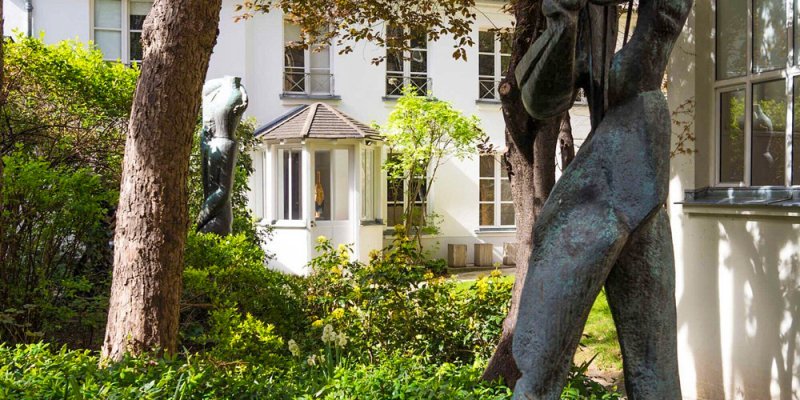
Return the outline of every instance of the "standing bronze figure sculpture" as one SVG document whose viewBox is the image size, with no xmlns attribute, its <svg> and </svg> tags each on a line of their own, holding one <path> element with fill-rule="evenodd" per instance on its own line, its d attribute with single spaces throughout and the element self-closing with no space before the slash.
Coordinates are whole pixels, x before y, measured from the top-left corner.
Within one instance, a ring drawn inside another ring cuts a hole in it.
<svg viewBox="0 0 800 400">
<path fill-rule="evenodd" d="M 523 290 L 512 352 L 522 375 L 516 385 L 514 399 L 558 399 L 593 302 L 604 284 L 622 348 L 626 389 L 630 399 L 681 399 L 677 359 L 675 289 L 673 252 L 669 222 L 665 207 L 668 185 L 671 118 L 661 86 L 669 56 L 691 9 L 692 0 L 639 0 L 638 22 L 632 37 L 611 60 L 607 84 L 601 86 L 602 115 L 591 136 L 555 186 L 534 228 L 534 245 Z M 547 30 L 531 47 L 515 71 L 526 109 L 535 119 L 551 118 L 565 113 L 573 103 L 577 75 L 576 50 L 581 14 L 589 5 L 614 6 L 629 0 L 544 0 L 542 10 L 547 19 Z"/>
<path fill-rule="evenodd" d="M 231 233 L 233 219 L 231 197 L 234 182 L 236 162 L 238 153 L 238 144 L 235 137 L 236 129 L 248 104 L 246 92 L 241 83 L 241 77 L 227 77 L 211 80 L 204 84 L 202 110 L 203 127 L 200 133 L 202 166 L 202 179 L 205 200 L 197 218 L 197 230 L 206 233 L 214 233 L 223 236 Z"/>
</svg>

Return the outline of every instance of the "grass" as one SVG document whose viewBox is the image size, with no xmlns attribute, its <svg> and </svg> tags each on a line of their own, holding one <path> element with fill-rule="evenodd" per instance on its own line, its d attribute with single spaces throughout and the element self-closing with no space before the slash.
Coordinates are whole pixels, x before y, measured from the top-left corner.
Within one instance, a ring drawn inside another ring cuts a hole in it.
<svg viewBox="0 0 800 400">
<path fill-rule="evenodd" d="M 593 306 L 584 329 L 581 345 L 576 352 L 575 361 L 579 364 L 590 359 L 596 355 L 591 367 L 604 371 L 622 371 L 621 351 L 619 347 L 616 330 L 604 289 L 598 296 Z M 474 281 L 468 280 L 457 283 L 458 290 L 469 290 Z M 503 278 L 513 282 L 514 276 L 504 276 Z"/>
</svg>

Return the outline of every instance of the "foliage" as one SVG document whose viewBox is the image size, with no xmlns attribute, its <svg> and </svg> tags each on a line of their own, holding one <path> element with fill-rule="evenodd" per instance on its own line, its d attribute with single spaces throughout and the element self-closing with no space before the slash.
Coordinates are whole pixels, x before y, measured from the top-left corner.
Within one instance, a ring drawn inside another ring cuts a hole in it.
<svg viewBox="0 0 800 400">
<path fill-rule="evenodd" d="M 257 145 L 257 141 L 254 135 L 255 119 L 244 119 L 235 130 L 235 139 L 238 144 L 239 148 L 232 192 L 233 220 L 233 234 L 242 233 L 252 242 L 258 244 L 264 244 L 268 239 L 271 233 L 270 229 L 256 225 L 252 214 L 249 208 L 247 195 L 250 190 L 248 181 L 254 170 L 251 153 Z M 198 136 L 194 139 L 190 160 L 189 191 L 189 209 L 190 217 L 193 218 L 197 216 L 205 199 L 203 192 L 199 133 L 202 129 L 200 123 L 197 128 Z"/>
<path fill-rule="evenodd" d="M 398 350 L 426 356 L 437 362 L 461 361 L 471 363 L 476 357 L 488 355 L 497 341 L 502 319 L 507 311 L 512 284 L 496 275 L 477 280 L 471 291 L 458 290 L 455 282 L 434 275 L 426 266 L 414 263 L 418 258 L 416 246 L 406 237 L 398 235 L 390 247 L 372 254 L 368 264 L 351 261 L 350 250 L 345 245 L 335 250 L 327 239 L 319 238 L 317 250 L 321 255 L 311 262 L 312 273 L 308 280 L 309 317 L 313 320 L 312 328 L 319 329 L 329 323 L 338 331 L 344 332 L 350 340 L 347 349 L 352 356 L 375 360 Z"/>
<path fill-rule="evenodd" d="M 137 67 L 105 62 L 100 51 L 74 41 L 64 41 L 51 45 L 45 44 L 42 38 L 28 38 L 18 32 L 13 40 L 4 43 L 4 66 L 5 78 L 3 92 L 7 96 L 0 132 L 0 155 L 7 154 L 18 146 L 57 165 L 89 168 L 100 175 L 109 186 L 118 189 L 124 137 L 134 91 L 139 72 Z"/>
<path fill-rule="evenodd" d="M 233 308 L 240 319 L 248 320 L 252 317 L 264 324 L 275 326 L 278 336 L 288 337 L 294 332 L 303 330 L 305 321 L 303 317 L 304 301 L 304 289 L 301 278 L 280 273 L 269 269 L 265 263 L 266 256 L 262 248 L 243 233 L 223 237 L 215 235 L 190 232 L 187 241 L 184 274 L 184 289 L 182 295 L 181 333 L 182 345 L 195 351 L 219 343 L 211 332 L 219 332 L 226 329 L 219 324 L 234 323 L 233 318 L 227 323 L 225 318 L 219 318 L 220 313 L 230 313 Z"/>
<path fill-rule="evenodd" d="M 389 150 L 390 155 L 383 166 L 390 180 L 404 183 L 406 200 L 403 215 L 406 232 L 412 232 L 413 228 L 419 236 L 420 231 L 413 227 L 426 227 L 427 200 L 428 188 L 433 187 L 439 167 L 450 158 L 462 159 L 470 157 L 477 153 L 478 147 L 483 141 L 484 134 L 479 127 L 480 123 L 476 116 L 466 117 L 448 103 L 417 94 L 413 87 L 408 86 L 403 89 L 403 96 L 398 99 L 396 106 L 388 118 L 386 125 L 381 128 L 381 133 Z M 417 199 L 422 203 L 416 206 L 412 200 Z"/>
<path fill-rule="evenodd" d="M 474 0 L 448 0 L 430 1 L 402 0 L 370 0 L 366 3 L 361 0 L 248 0 L 238 3 L 236 10 L 242 12 L 237 18 L 251 18 L 255 12 L 269 12 L 274 9 L 280 9 L 292 23 L 300 26 L 303 37 L 303 46 L 308 47 L 314 43 L 335 43 L 341 54 L 352 53 L 354 44 L 361 41 L 373 42 L 380 46 L 389 45 L 402 51 L 410 51 L 410 43 L 419 32 L 424 32 L 429 40 L 437 40 L 444 36 L 451 36 L 454 43 L 454 58 L 466 59 L 466 47 L 475 44 L 472 35 L 472 26 L 476 18 Z M 387 21 L 393 26 L 402 27 L 392 37 L 388 37 L 383 21 Z M 373 62 L 378 64 L 384 57 L 376 57 Z"/>
<path fill-rule="evenodd" d="M 4 204 L 0 219 L 0 271 L 0 340 L 10 343 L 24 343 L 38 340 L 43 336 L 53 340 L 72 342 L 88 347 L 98 336 L 96 331 L 104 325 L 110 251 L 108 244 L 110 239 L 108 227 L 109 205 L 115 202 L 115 193 L 107 191 L 103 186 L 99 176 L 86 169 L 74 170 L 66 166 L 51 167 L 49 163 L 39 158 L 24 154 L 20 151 L 3 158 L 5 187 L 0 196 L 0 204 Z"/>
</svg>

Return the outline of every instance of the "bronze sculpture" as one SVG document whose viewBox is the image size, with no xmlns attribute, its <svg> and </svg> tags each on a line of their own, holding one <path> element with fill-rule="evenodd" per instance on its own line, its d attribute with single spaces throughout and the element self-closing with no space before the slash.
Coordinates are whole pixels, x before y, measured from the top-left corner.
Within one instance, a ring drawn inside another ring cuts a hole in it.
<svg viewBox="0 0 800 400">
<path fill-rule="evenodd" d="M 603 114 L 591 136 L 555 186 L 534 228 L 534 245 L 520 303 L 519 317 L 513 343 L 513 355 L 522 375 L 515 388 L 514 399 L 558 399 L 592 304 L 605 284 L 623 354 L 626 389 L 630 399 L 681 399 L 677 360 L 674 266 L 670 226 L 665 208 L 669 175 L 670 115 L 661 85 L 668 59 L 691 8 L 693 0 L 639 0 L 639 19 L 632 38 L 612 59 L 601 98 Z M 542 10 L 547 18 L 547 30 L 531 47 L 515 70 L 526 109 L 535 118 L 544 119 L 561 115 L 572 106 L 576 82 L 576 52 L 580 15 L 588 6 L 586 0 L 544 0 Z M 587 0 L 595 6 L 615 6 L 628 0 Z"/>
<path fill-rule="evenodd" d="M 231 197 L 234 182 L 236 162 L 238 153 L 238 144 L 235 137 L 235 131 L 248 104 L 248 100 L 245 89 L 241 84 L 241 78 L 227 76 L 222 78 L 211 80 L 204 85 L 202 111 L 203 127 L 200 133 L 202 166 L 202 177 L 205 200 L 197 218 L 197 230 L 206 233 L 214 233 L 223 236 L 231 233 L 233 219 Z"/>
</svg>

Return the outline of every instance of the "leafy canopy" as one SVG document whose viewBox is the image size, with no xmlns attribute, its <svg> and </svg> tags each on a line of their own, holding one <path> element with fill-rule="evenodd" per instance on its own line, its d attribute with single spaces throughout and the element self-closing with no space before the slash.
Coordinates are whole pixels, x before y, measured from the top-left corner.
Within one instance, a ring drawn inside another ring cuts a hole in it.
<svg viewBox="0 0 800 400">
<path fill-rule="evenodd" d="M 390 46 L 399 50 L 410 51 L 410 42 L 420 32 L 426 32 L 428 40 L 434 41 L 443 36 L 451 36 L 455 42 L 453 56 L 457 59 L 466 59 L 466 47 L 474 44 L 472 37 L 472 25 L 476 18 L 475 9 L 475 0 L 244 0 L 235 7 L 240 12 L 239 19 L 249 19 L 257 12 L 267 13 L 275 9 L 281 10 L 290 22 L 301 27 L 305 45 L 316 43 L 336 44 L 342 54 L 351 53 L 355 42 L 366 41 L 374 42 L 380 46 Z M 385 23 L 404 28 L 398 34 L 393 32 L 392 37 L 388 38 Z M 382 61 L 382 56 L 372 60 L 376 63 Z"/>
</svg>

